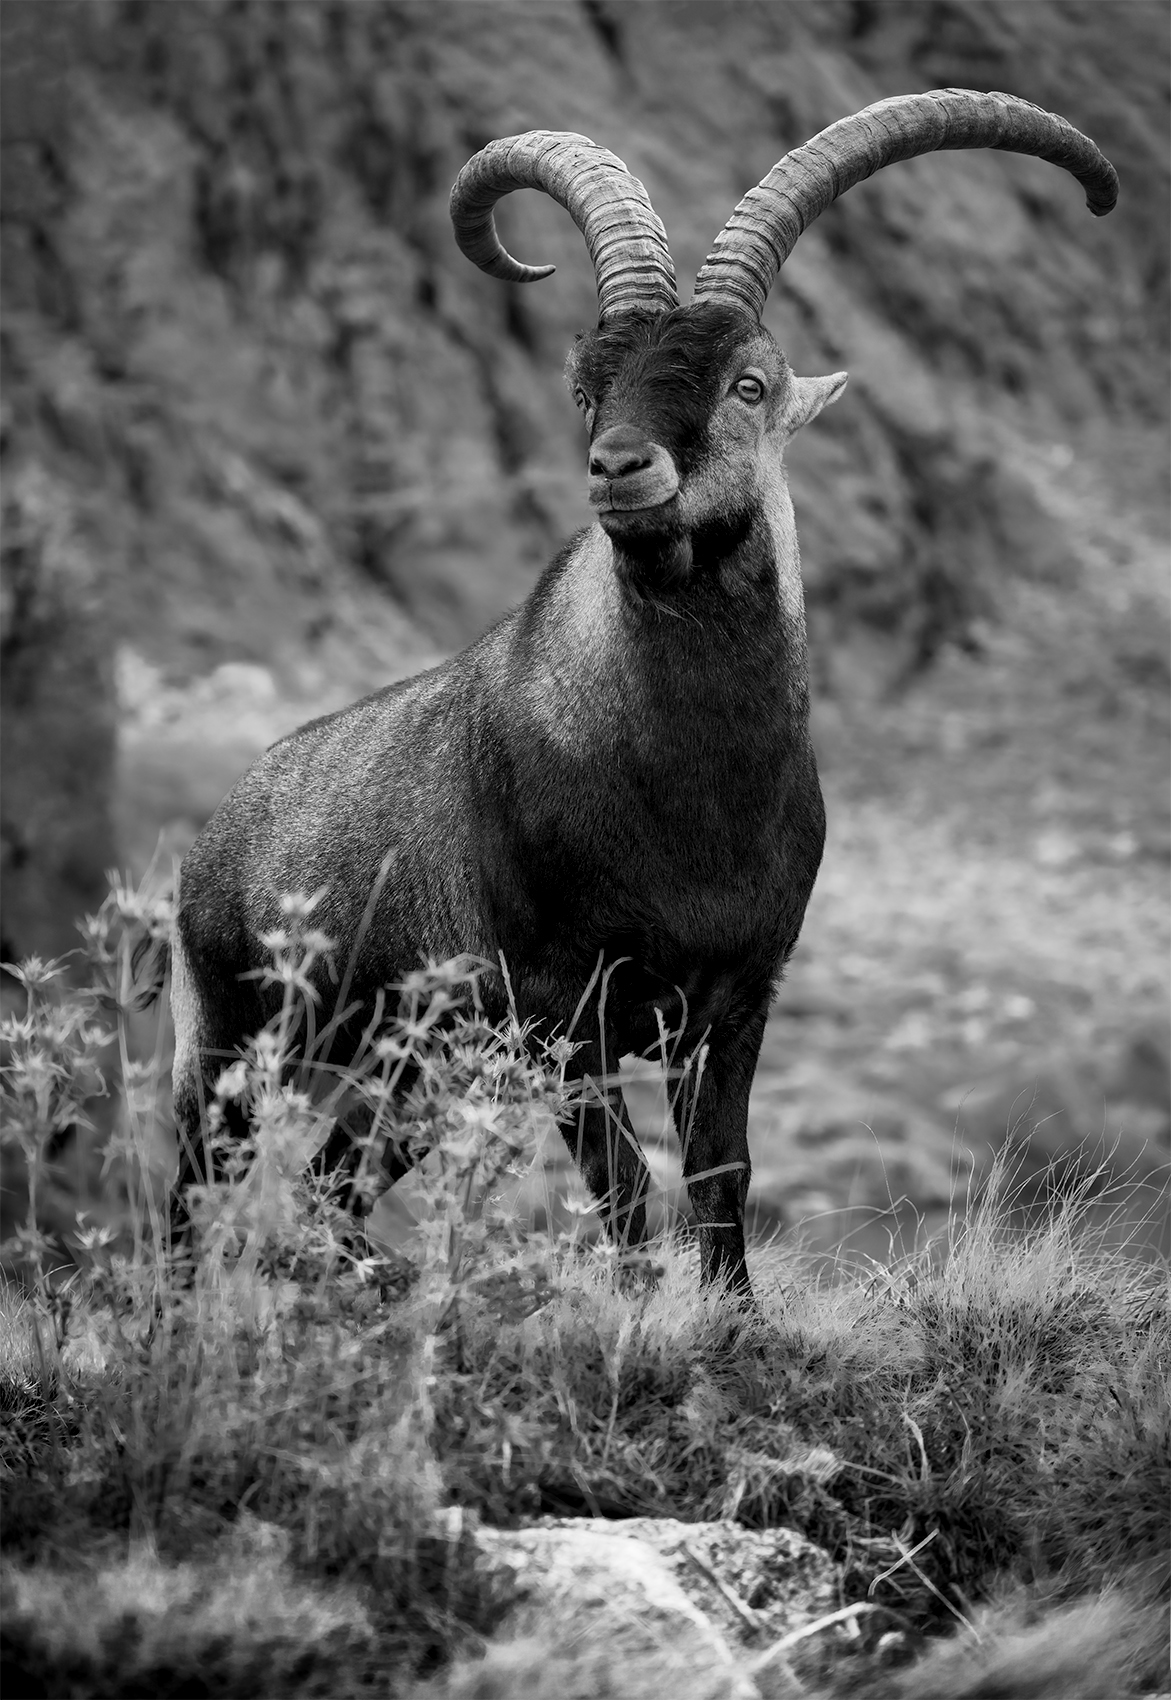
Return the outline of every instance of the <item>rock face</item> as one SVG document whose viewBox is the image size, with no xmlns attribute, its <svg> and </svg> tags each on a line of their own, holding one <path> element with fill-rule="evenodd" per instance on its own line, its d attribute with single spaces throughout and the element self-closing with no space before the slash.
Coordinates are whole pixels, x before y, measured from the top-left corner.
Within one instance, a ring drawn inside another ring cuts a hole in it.
<svg viewBox="0 0 1171 1700">
<path fill-rule="evenodd" d="M 767 320 L 801 371 L 851 367 L 850 403 L 797 445 L 792 466 L 822 697 L 880 690 L 996 623 L 1016 578 L 1082 595 L 1076 523 L 1048 488 L 1072 462 L 1104 470 L 1131 513 L 1158 499 L 1165 306 L 1165 9 L 1158 4 L 838 3 L 799 5 L 405 4 L 5 5 L 4 376 L 8 465 L 49 483 L 72 518 L 96 604 L 54 622 L 54 658 L 29 650 L 31 672 L 59 676 L 12 704 L 15 846 L 25 821 L 23 750 L 69 748 L 44 760 L 43 807 L 53 819 L 37 892 L 12 868 L 8 908 L 18 948 L 57 947 L 55 910 L 74 910 L 109 856 L 108 790 L 118 784 L 123 835 L 144 855 L 160 825 L 181 816 L 192 830 L 254 750 L 198 705 L 201 683 L 225 665 L 268 670 L 275 698 L 253 741 L 417 665 L 424 648 L 464 641 L 526 591 L 557 543 L 586 519 L 579 430 L 559 373 L 573 331 L 594 319 L 594 288 L 580 235 L 547 198 L 517 195 L 500 209 L 503 234 L 516 252 L 559 265 L 556 280 L 530 289 L 487 281 L 454 248 L 446 212 L 447 187 L 468 155 L 490 137 L 538 126 L 583 130 L 619 153 L 644 180 L 669 232 L 684 290 L 735 202 L 786 150 L 843 114 L 888 94 L 944 84 L 1007 88 L 1063 113 L 1094 136 L 1119 165 L 1124 199 L 1109 221 L 1091 221 L 1072 182 L 1051 166 L 992 153 L 928 158 L 893 168 L 845 197 L 803 238 L 771 298 Z M 131 659 L 118 678 L 151 678 L 196 736 L 130 740 L 111 775 L 112 649 Z M 1126 666 L 1159 670 L 1159 636 L 1128 602 Z M 190 788 L 155 778 L 183 750 L 193 751 Z M 61 717 L 45 743 L 48 694 Z"/>
<path fill-rule="evenodd" d="M 0 746 L 4 777 L 0 834 L 0 871 L 4 889 L 3 961 L 33 953 L 56 956 L 77 943 L 74 917 L 99 905 L 105 890 L 104 870 L 116 860 L 112 816 L 115 753 L 114 644 L 101 568 L 77 525 L 73 481 L 33 454 L 18 417 L 6 401 L 3 422 L 3 553 L 0 562 Z M 5 11 L 3 23 L 2 251 L 7 355 L 29 323 L 63 326 L 74 314 L 73 286 L 54 239 L 65 210 L 62 186 L 67 89 L 61 68 L 68 63 L 77 17 L 68 5 L 45 12 L 18 5 Z"/>
<path fill-rule="evenodd" d="M 5 902 L 3 959 L 68 953 L 78 944 L 74 917 L 98 909 L 106 890 L 105 870 L 116 862 L 112 815 L 116 728 L 113 691 L 113 645 L 93 560 L 73 530 L 69 491 L 34 462 L 19 467 L 5 479 L 3 617 L 0 627 L 0 749 L 3 768 L 2 868 Z"/>
</svg>

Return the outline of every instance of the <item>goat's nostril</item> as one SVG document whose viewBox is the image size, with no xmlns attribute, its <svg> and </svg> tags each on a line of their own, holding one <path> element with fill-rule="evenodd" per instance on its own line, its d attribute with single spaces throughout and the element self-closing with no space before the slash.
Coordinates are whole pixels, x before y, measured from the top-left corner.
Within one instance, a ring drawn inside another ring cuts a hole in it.
<svg viewBox="0 0 1171 1700">
<path fill-rule="evenodd" d="M 589 463 L 589 475 L 617 479 L 652 465 L 652 456 L 648 451 L 624 449 L 596 449 L 591 455 Z"/>
</svg>

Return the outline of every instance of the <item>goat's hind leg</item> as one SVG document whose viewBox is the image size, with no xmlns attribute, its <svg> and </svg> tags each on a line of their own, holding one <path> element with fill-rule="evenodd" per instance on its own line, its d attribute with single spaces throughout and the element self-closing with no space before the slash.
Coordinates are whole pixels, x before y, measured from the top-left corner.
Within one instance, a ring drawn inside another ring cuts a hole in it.
<svg viewBox="0 0 1171 1700">
<path fill-rule="evenodd" d="M 192 1227 L 191 1188 L 213 1183 L 220 1177 L 214 1142 L 243 1140 L 247 1134 L 247 1120 L 241 1108 L 229 1100 L 222 1103 L 223 1124 L 213 1131 L 208 1110 L 215 1101 L 215 1085 L 223 1069 L 230 1065 L 231 1057 L 226 1053 L 222 1059 L 202 1059 L 192 1068 L 176 1061 L 173 1098 L 179 1167 L 171 1191 L 169 1211 L 171 1247 L 177 1248 L 188 1243 Z"/>
<path fill-rule="evenodd" d="M 172 948 L 171 1004 L 174 1026 L 173 1103 L 179 1167 L 171 1195 L 170 1224 L 172 1246 L 187 1242 L 191 1228 L 189 1188 L 214 1182 L 218 1177 L 215 1144 L 242 1141 L 248 1134 L 247 1118 L 242 1108 L 230 1099 L 220 1100 L 223 1123 L 213 1130 L 210 1115 L 220 1077 L 236 1058 L 249 1030 L 229 998 L 213 999 L 200 985 L 182 942 L 181 932 L 177 928 Z"/>
</svg>

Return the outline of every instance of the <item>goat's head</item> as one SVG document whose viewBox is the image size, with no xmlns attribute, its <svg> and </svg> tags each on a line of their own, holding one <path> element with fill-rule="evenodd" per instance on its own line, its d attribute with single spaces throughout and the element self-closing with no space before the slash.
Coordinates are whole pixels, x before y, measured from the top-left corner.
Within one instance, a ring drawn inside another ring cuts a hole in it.
<svg viewBox="0 0 1171 1700">
<path fill-rule="evenodd" d="M 846 374 L 798 379 L 761 321 L 769 289 L 804 228 L 840 194 L 888 163 L 939 149 L 992 147 L 1041 156 L 1075 174 L 1095 215 L 1110 211 L 1117 197 L 1117 175 L 1092 142 L 1062 119 L 1009 95 L 942 90 L 883 101 L 839 122 L 788 155 L 737 205 L 697 277 L 692 305 L 680 308 L 666 235 L 642 185 L 614 155 L 576 134 L 537 131 L 489 144 L 463 168 L 451 193 L 456 238 L 465 253 L 491 275 L 518 282 L 537 281 L 555 268 L 524 266 L 503 250 L 491 210 L 500 196 L 522 186 L 540 188 L 565 206 L 585 236 L 598 281 L 599 323 L 570 352 L 566 377 L 590 431 L 589 498 L 619 555 L 667 580 L 686 576 L 707 555 L 722 560 L 764 506 L 775 526 L 792 527 L 780 456 L 786 439 L 842 392 Z"/>
<path fill-rule="evenodd" d="M 659 584 L 685 577 L 696 563 L 726 559 L 763 510 L 779 524 L 788 519 L 781 455 L 788 437 L 841 391 L 846 374 L 814 379 L 797 378 L 771 335 L 740 308 L 722 303 L 703 303 L 658 315 L 626 314 L 581 337 L 569 356 L 566 376 L 589 431 L 588 498 L 619 554 L 643 577 L 651 574 Z"/>
</svg>

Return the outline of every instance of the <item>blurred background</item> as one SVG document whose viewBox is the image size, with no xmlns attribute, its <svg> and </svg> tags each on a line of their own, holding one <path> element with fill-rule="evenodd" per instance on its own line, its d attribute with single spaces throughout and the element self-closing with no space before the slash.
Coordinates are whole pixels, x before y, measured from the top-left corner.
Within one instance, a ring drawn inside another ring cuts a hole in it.
<svg viewBox="0 0 1171 1700">
<path fill-rule="evenodd" d="M 561 540 L 587 520 L 582 431 L 560 373 L 573 332 L 594 322 L 595 290 L 583 240 L 560 208 L 540 195 L 511 196 L 498 211 L 508 248 L 558 275 L 528 289 L 486 279 L 456 250 L 445 209 L 455 172 L 488 139 L 534 127 L 581 131 L 614 150 L 643 181 L 666 225 L 684 293 L 734 203 L 784 152 L 836 119 L 884 96 L 947 85 L 1007 90 L 1061 113 L 1096 140 L 1121 173 L 1118 211 L 1094 221 L 1074 180 L 1043 162 L 990 152 L 939 155 L 892 167 L 837 202 L 802 239 L 774 289 L 765 320 L 799 372 L 850 371 L 846 397 L 794 443 L 790 466 L 809 599 L 817 743 L 830 813 L 827 858 L 767 1037 L 752 1105 L 756 1222 L 871 1251 L 962 1204 L 969 1177 L 1013 1133 L 1026 1179 L 1083 1144 L 1111 1152 L 1151 1244 L 1164 1234 L 1160 1184 L 1168 1149 L 1168 10 L 1162 0 L 721 0 L 494 0 L 3 0 L 3 958 L 71 950 L 76 916 L 102 902 L 107 868 L 171 867 L 243 767 L 289 727 L 449 654 L 524 595 Z M 629 1092 L 665 1182 L 673 1181 L 655 1080 L 638 1078 Z M 99 1184 L 82 1149 L 65 1192 Z"/>
</svg>

